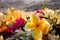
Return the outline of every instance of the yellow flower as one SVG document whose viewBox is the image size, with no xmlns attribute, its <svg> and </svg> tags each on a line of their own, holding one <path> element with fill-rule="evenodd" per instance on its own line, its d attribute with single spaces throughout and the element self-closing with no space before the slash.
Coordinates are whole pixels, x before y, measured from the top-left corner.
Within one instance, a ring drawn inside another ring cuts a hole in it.
<svg viewBox="0 0 60 40">
<path fill-rule="evenodd" d="M 13 22 L 16 18 L 20 18 L 21 17 L 27 21 L 27 16 L 28 18 L 30 14 L 34 12 L 26 12 L 22 10 L 17 10 L 14 8 L 8 8 L 6 18 L 7 21 Z"/>
<path fill-rule="evenodd" d="M 16 10 L 13 8 L 8 8 L 6 17 L 6 21 L 10 22 L 14 22 L 17 18 L 24 17 L 26 16 L 24 14 L 25 12 L 21 10 Z"/>
<path fill-rule="evenodd" d="M 6 16 L 6 22 L 13 22 L 12 17 L 13 16 L 7 15 Z"/>
<path fill-rule="evenodd" d="M 27 22 L 26 26 L 25 27 L 26 29 L 31 30 L 32 30 L 32 32 L 34 36 L 35 40 L 41 39 L 40 40 L 42 39 L 41 34 L 42 33 L 43 34 L 47 34 L 49 30 L 50 26 L 50 24 L 44 19 L 40 20 L 38 17 L 33 14 L 30 16 L 30 22 Z"/>
<path fill-rule="evenodd" d="M 21 14 L 20 10 L 16 10 L 13 8 L 9 9 L 8 10 L 8 14 L 14 17 L 15 18 L 17 18 L 21 16 Z"/>
</svg>

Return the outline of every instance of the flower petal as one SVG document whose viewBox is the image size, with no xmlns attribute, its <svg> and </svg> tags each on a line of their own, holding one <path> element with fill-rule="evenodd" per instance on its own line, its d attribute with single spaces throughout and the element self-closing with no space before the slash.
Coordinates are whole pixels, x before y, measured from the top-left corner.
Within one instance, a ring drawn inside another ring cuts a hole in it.
<svg viewBox="0 0 60 40">
<path fill-rule="evenodd" d="M 35 23 L 33 24 L 38 24 L 39 22 L 39 18 L 36 16 L 32 14 L 30 17 L 31 22 Z"/>
<path fill-rule="evenodd" d="M 25 26 L 25 28 L 29 29 L 33 29 L 35 25 L 36 24 L 34 24 L 30 22 L 28 22 Z"/>
<path fill-rule="evenodd" d="M 42 38 L 38 37 L 39 38 L 35 38 L 35 40 L 42 40 Z"/>
<path fill-rule="evenodd" d="M 40 30 L 35 29 L 31 32 L 33 32 L 33 37 L 34 35 L 35 40 L 37 40 L 40 39 L 38 40 L 42 39 L 42 34 Z"/>
<path fill-rule="evenodd" d="M 50 24 L 44 19 L 42 20 L 41 21 L 40 30 L 43 34 L 47 34 L 49 30 L 50 26 Z"/>
</svg>

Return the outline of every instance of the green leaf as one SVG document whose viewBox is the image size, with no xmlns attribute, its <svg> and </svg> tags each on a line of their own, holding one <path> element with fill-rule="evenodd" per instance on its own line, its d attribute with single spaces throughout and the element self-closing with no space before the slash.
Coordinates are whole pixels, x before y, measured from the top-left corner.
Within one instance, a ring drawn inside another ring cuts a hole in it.
<svg viewBox="0 0 60 40">
<path fill-rule="evenodd" d="M 55 25 L 57 22 L 57 18 L 55 16 L 52 20 Z"/>
<path fill-rule="evenodd" d="M 48 15 L 49 20 L 50 19 L 50 15 Z"/>
<path fill-rule="evenodd" d="M 7 15 L 7 13 L 4 13 L 4 15 Z"/>
<path fill-rule="evenodd" d="M 52 33 L 50 34 L 55 35 L 55 32 L 57 31 L 54 30 L 50 32 Z"/>
<path fill-rule="evenodd" d="M 26 37 L 26 33 L 24 33 L 23 32 L 22 37 Z"/>
</svg>

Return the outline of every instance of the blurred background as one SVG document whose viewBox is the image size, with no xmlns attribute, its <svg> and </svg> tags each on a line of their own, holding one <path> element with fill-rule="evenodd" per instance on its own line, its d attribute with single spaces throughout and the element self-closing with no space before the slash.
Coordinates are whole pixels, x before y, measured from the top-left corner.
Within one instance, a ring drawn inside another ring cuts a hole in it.
<svg viewBox="0 0 60 40">
<path fill-rule="evenodd" d="M 7 8 L 12 7 L 16 7 L 14 8 L 19 9 L 31 11 L 38 9 L 41 9 L 43 6 L 43 4 L 45 0 L 0 0 L 0 11 L 5 11 Z M 47 7 L 53 9 L 54 9 L 55 5 L 57 9 L 60 9 L 59 6 L 60 8 L 60 0 L 46 0 L 47 4 Z"/>
</svg>

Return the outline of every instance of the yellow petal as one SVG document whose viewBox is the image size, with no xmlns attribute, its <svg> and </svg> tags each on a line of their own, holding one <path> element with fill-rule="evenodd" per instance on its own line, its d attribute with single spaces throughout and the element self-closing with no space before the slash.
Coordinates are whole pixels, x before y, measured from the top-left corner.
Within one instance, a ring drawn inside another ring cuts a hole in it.
<svg viewBox="0 0 60 40">
<path fill-rule="evenodd" d="M 42 38 L 42 32 L 36 28 L 37 29 L 35 29 L 31 32 L 33 32 L 33 35 L 35 39 Z"/>
<path fill-rule="evenodd" d="M 10 16 L 6 16 L 6 21 L 12 22 L 12 17 Z"/>
<path fill-rule="evenodd" d="M 32 22 L 36 24 L 40 23 L 39 22 L 39 18 L 33 14 L 30 16 L 31 23 Z"/>
<path fill-rule="evenodd" d="M 47 34 L 49 30 L 50 26 L 50 24 L 44 19 L 42 20 L 41 21 L 40 30 L 43 34 Z"/>
<path fill-rule="evenodd" d="M 42 34 L 40 30 L 37 30 L 37 28 L 31 32 L 33 32 L 34 39 L 37 40 L 42 40 Z"/>
<path fill-rule="evenodd" d="M 42 40 L 42 38 L 38 37 L 40 38 L 35 38 L 35 40 Z"/>
<path fill-rule="evenodd" d="M 30 22 L 26 24 L 25 28 L 29 29 L 33 29 L 35 25 L 36 24 L 34 24 Z"/>
<path fill-rule="evenodd" d="M 44 33 L 42 34 L 47 34 L 50 28 L 51 27 L 47 24 L 46 23 L 45 27 L 42 32 Z"/>
</svg>

